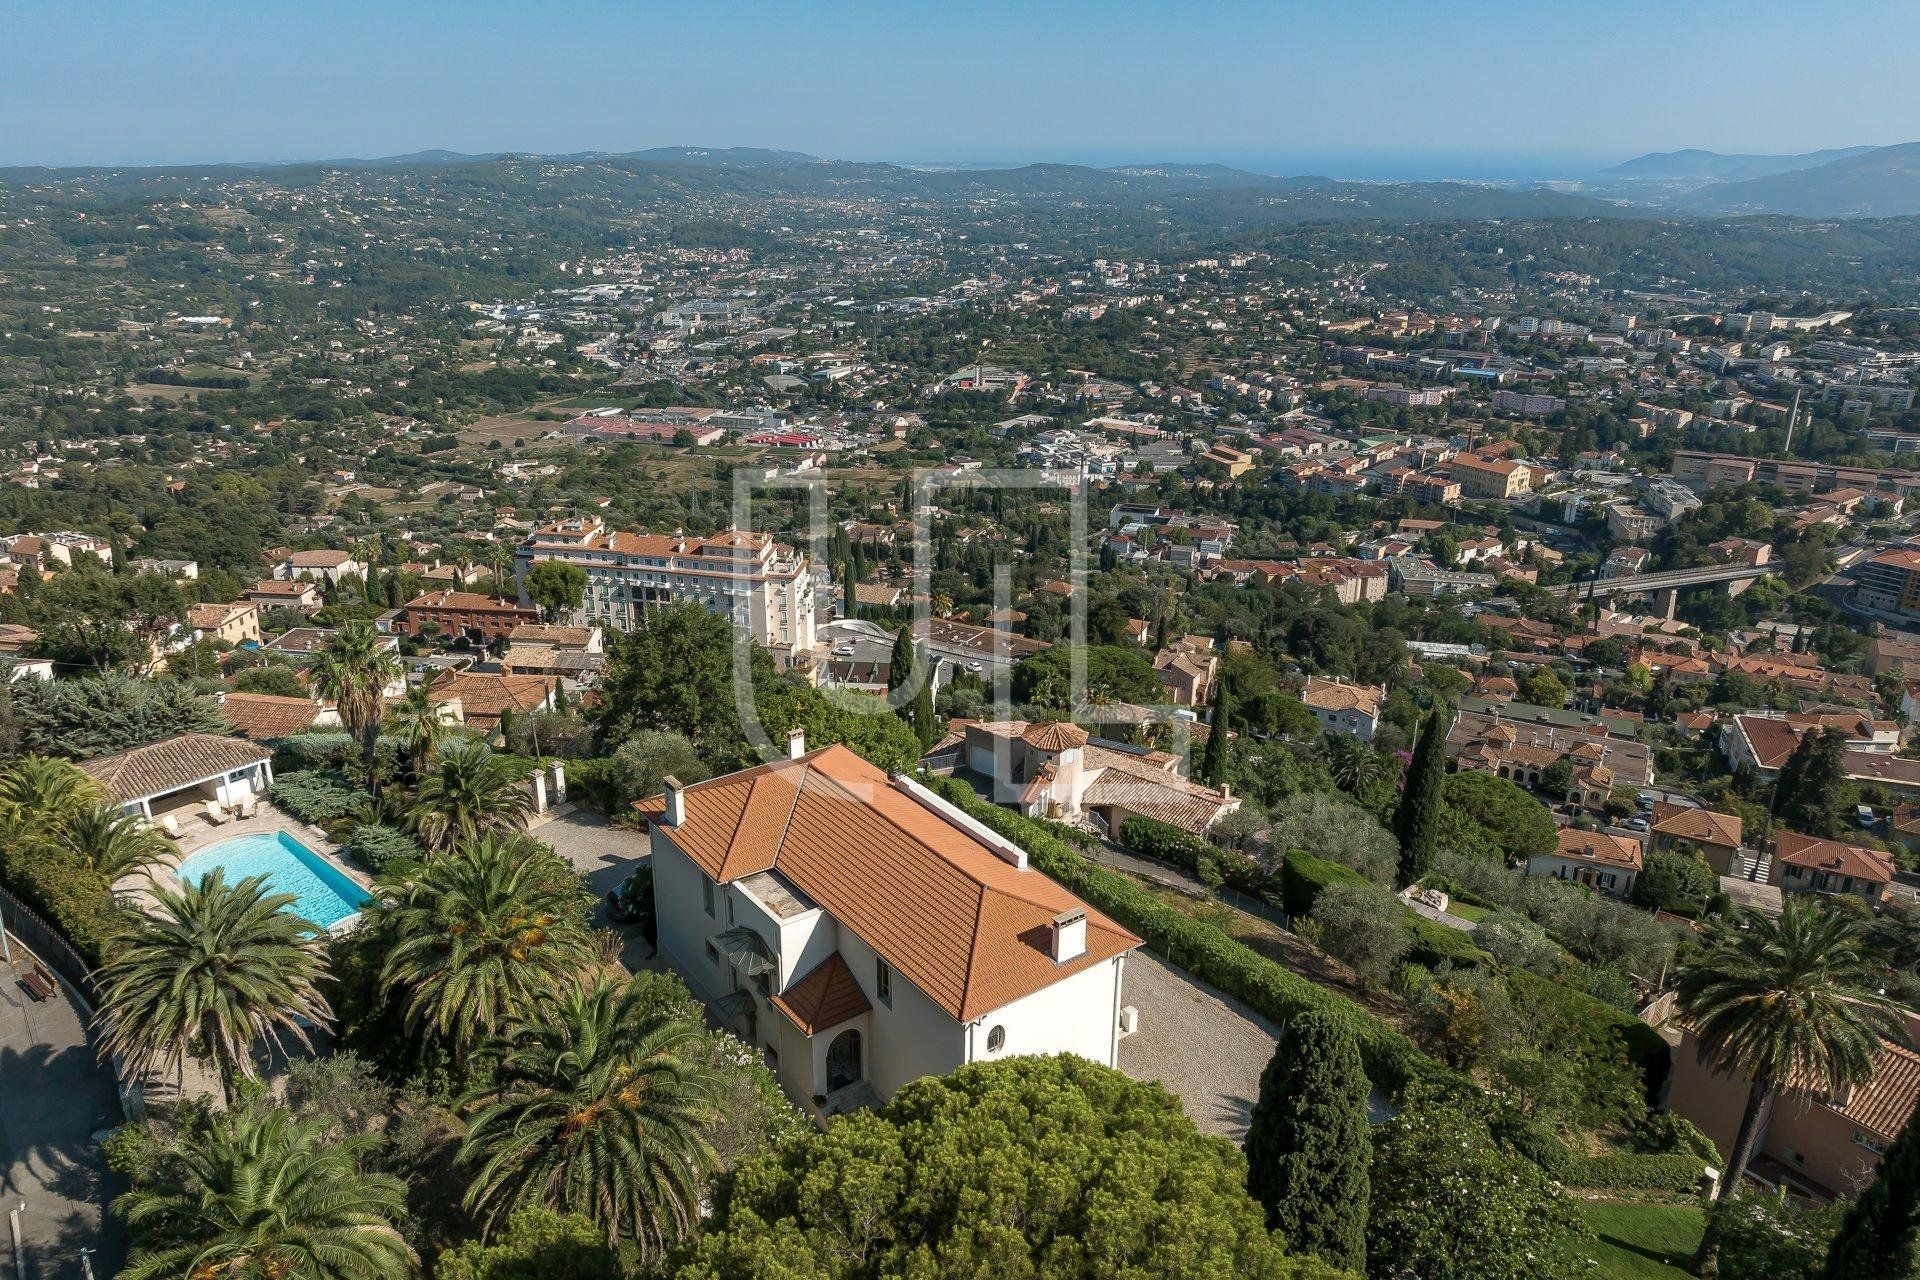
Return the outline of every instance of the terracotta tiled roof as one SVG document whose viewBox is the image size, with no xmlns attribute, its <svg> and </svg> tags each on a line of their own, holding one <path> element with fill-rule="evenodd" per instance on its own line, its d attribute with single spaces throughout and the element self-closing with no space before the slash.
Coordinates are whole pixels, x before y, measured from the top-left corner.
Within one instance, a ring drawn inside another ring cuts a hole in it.
<svg viewBox="0 0 1920 1280">
<path fill-rule="evenodd" d="M 311 727 L 319 709 L 315 701 L 309 698 L 235 692 L 227 694 L 221 705 L 222 712 L 237 734 L 256 741 L 279 739 L 303 732 Z"/>
<path fill-rule="evenodd" d="M 1897 1137 L 1908 1121 L 1920 1096 L 1920 1055 L 1905 1047 L 1882 1040 L 1882 1053 L 1868 1082 L 1852 1089 L 1844 1104 L 1828 1103 L 1836 1110 L 1888 1142 Z"/>
<path fill-rule="evenodd" d="M 1835 841 L 1817 838 L 1783 830 L 1776 839 L 1775 854 L 1785 864 L 1850 876 L 1856 879 L 1885 884 L 1891 881 L 1894 868 L 1887 855 L 1879 851 Z"/>
<path fill-rule="evenodd" d="M 1556 856 L 1561 858 L 1623 867 L 1637 871 L 1643 866 L 1640 842 L 1632 838 L 1568 827 L 1560 829 Z"/>
<path fill-rule="evenodd" d="M 1089 736 L 1085 729 L 1065 721 L 1030 724 L 1020 735 L 1027 744 L 1041 751 L 1054 752 L 1081 747 L 1087 744 Z"/>
<path fill-rule="evenodd" d="M 840 954 L 836 952 L 770 1001 L 804 1033 L 810 1036 L 869 1012 L 872 1006 Z"/>
<path fill-rule="evenodd" d="M 1741 817 L 1709 810 L 1689 808 L 1657 801 L 1654 806 L 1652 831 L 1657 834 L 1679 839 L 1726 847 L 1739 847 L 1744 825 Z"/>
<path fill-rule="evenodd" d="M 1085 954 L 1057 965 L 1049 952 L 1050 924 L 1057 914 L 1082 903 L 1040 871 L 1018 869 L 967 829 L 930 809 L 856 754 L 837 745 L 686 787 L 682 823 L 662 833 L 720 883 L 775 868 L 949 1014 L 965 1022 L 1135 947 L 1140 941 L 1106 917 L 1089 909 Z M 664 811 L 663 796 L 635 806 L 656 820 Z"/>
<path fill-rule="evenodd" d="M 200 733 L 190 733 L 79 763 L 81 770 L 99 782 L 114 803 L 124 803 L 176 790 L 216 775 L 256 764 L 271 757 L 269 750 L 238 738 Z"/>
<path fill-rule="evenodd" d="M 1301 696 L 1301 701 L 1310 707 L 1332 712 L 1358 710 L 1369 716 L 1377 716 L 1385 692 L 1380 687 L 1348 684 L 1340 681 L 1309 677 Z"/>
<path fill-rule="evenodd" d="M 505 709 L 520 714 L 537 709 L 545 702 L 552 688 L 552 679 L 545 676 L 463 672 L 447 672 L 434 682 L 431 690 L 438 699 L 460 698 L 465 716 L 470 719 L 498 718 Z"/>
<path fill-rule="evenodd" d="M 253 602 L 236 602 L 232 603 L 203 603 L 192 606 L 187 613 L 187 624 L 191 629 L 207 631 L 217 630 L 235 615 L 258 611 L 258 606 Z"/>
</svg>

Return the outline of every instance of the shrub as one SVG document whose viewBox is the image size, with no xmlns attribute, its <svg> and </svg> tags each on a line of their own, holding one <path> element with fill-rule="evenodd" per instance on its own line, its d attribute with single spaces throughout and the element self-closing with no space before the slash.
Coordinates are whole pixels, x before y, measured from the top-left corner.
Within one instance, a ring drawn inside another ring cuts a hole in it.
<svg viewBox="0 0 1920 1280">
<path fill-rule="evenodd" d="M 343 775 L 330 771 L 307 770 L 277 775 L 267 794 L 271 801 L 303 822 L 322 827 L 359 811 L 369 800 L 368 795 L 348 783 Z"/>
<path fill-rule="evenodd" d="M 399 861 L 420 862 L 425 856 L 417 841 L 408 832 L 380 823 L 368 822 L 357 825 L 345 846 L 345 852 L 370 873 L 379 874 L 392 864 Z"/>
<path fill-rule="evenodd" d="M 1554 1019 L 1562 1035 L 1576 1038 L 1562 1047 L 1565 1052 L 1592 1060 L 1628 1060 L 1639 1070 L 1649 1098 L 1658 1097 L 1670 1066 L 1671 1050 L 1659 1034 L 1633 1015 L 1582 992 L 1523 969 L 1511 969 L 1507 975 L 1509 989 L 1517 1002 L 1528 1003 Z"/>
<path fill-rule="evenodd" d="M 1279 877 L 1281 905 L 1288 914 L 1295 917 L 1311 915 L 1315 901 L 1322 890 L 1332 884 L 1362 884 L 1369 883 L 1362 874 L 1344 865 L 1314 856 L 1303 850 L 1291 849 L 1284 854 Z"/>
<path fill-rule="evenodd" d="M 1202 859 L 1210 856 L 1215 852 L 1207 842 L 1169 824 L 1137 816 L 1129 816 L 1122 821 L 1119 832 L 1119 843 L 1129 850 L 1182 868 L 1190 872 L 1196 872 Z"/>
<path fill-rule="evenodd" d="M 1412 943 L 1404 930 L 1398 927 L 1406 913 L 1403 905 L 1391 890 L 1362 881 L 1330 884 L 1316 897 L 1311 918 L 1317 927 L 1322 948 L 1351 967 L 1368 988 L 1383 987 Z"/>
<path fill-rule="evenodd" d="M 277 775 L 299 771 L 336 769 L 358 756 L 358 747 L 351 735 L 343 732 L 309 732 L 290 736 L 277 745 L 272 764 Z"/>
</svg>

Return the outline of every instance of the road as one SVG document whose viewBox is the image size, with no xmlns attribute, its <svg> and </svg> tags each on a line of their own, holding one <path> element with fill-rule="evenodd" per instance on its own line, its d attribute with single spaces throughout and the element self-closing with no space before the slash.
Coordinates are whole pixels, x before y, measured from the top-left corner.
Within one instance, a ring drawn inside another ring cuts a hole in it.
<svg viewBox="0 0 1920 1280">
<path fill-rule="evenodd" d="M 46 1002 L 32 1002 L 18 983 L 18 973 L 32 962 L 22 943 L 12 939 L 14 966 L 0 965 L 0 1210 L 24 1209 L 19 1215 L 25 1266 L 21 1271 L 9 1232 L 0 1224 L 0 1258 L 5 1260 L 4 1280 L 82 1280 L 81 1250 L 92 1250 L 93 1276 L 105 1280 L 117 1272 L 124 1257 L 124 1232 L 104 1211 L 119 1187 L 105 1169 L 94 1134 L 120 1123 L 119 1101 L 111 1073 L 99 1064 L 85 1034 L 86 1016 L 68 991 Z"/>
</svg>

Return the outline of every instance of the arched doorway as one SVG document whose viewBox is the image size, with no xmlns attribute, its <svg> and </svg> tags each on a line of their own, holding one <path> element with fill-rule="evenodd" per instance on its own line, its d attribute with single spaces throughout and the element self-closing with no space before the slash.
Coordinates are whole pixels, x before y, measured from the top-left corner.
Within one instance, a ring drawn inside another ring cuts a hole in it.
<svg viewBox="0 0 1920 1280">
<path fill-rule="evenodd" d="M 861 1065 L 861 1035 L 857 1029 L 849 1028 L 838 1035 L 829 1045 L 826 1062 L 826 1093 L 832 1093 L 858 1082 L 862 1078 Z"/>
</svg>

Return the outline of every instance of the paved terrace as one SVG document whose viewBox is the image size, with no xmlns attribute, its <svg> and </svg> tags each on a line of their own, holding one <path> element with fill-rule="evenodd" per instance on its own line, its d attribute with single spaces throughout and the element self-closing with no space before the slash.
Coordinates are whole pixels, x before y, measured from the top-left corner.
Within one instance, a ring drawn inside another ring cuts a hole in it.
<svg viewBox="0 0 1920 1280">
<path fill-rule="evenodd" d="M 121 1228 L 105 1212 L 110 1201 L 122 1188 L 107 1170 L 94 1135 L 121 1122 L 119 1103 L 111 1072 L 99 1063 L 85 1033 L 90 1013 L 64 985 L 57 997 L 35 1003 L 17 978 L 30 970 L 34 959 L 18 938 L 11 938 L 13 964 L 0 963 L 0 1212 L 20 1209 L 21 1256 L 15 1256 L 11 1233 L 0 1223 L 0 1258 L 6 1280 L 84 1280 L 81 1250 L 90 1250 L 93 1275 L 103 1280 L 117 1272 L 125 1253 Z"/>
</svg>

